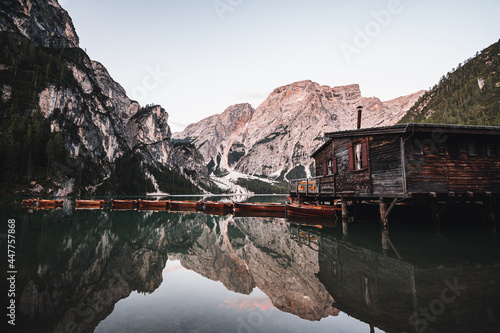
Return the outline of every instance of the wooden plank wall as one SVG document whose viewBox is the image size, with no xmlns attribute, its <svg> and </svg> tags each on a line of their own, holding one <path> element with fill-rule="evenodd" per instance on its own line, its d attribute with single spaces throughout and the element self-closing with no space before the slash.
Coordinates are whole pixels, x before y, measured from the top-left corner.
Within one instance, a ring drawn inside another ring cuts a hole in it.
<svg viewBox="0 0 500 333">
<path fill-rule="evenodd" d="M 348 146 L 351 141 L 350 138 L 335 139 L 335 152 L 337 159 L 337 165 L 338 173 L 336 177 L 336 187 L 337 193 L 344 194 L 360 194 L 362 195 L 371 194 L 371 187 L 370 168 L 363 170 L 350 171 L 349 169 Z"/>
<path fill-rule="evenodd" d="M 426 135 L 419 133 L 409 139 L 405 144 L 408 187 L 408 191 L 414 193 L 445 192 L 453 191 L 460 192 L 470 191 L 475 192 L 500 192 L 500 139 L 493 137 L 466 135 L 448 135 L 444 144 L 447 152 L 443 155 L 438 155 L 437 146 L 432 144 L 431 134 Z M 415 139 L 428 143 L 423 150 L 423 154 L 415 154 Z M 475 141 L 477 148 L 477 156 L 468 156 L 468 141 Z M 495 144 L 495 156 L 486 156 L 486 145 L 489 141 Z"/>
<path fill-rule="evenodd" d="M 382 196 L 390 196 L 396 194 L 404 194 L 403 183 L 403 171 L 401 161 L 401 156 L 400 137 L 392 135 L 390 136 L 378 136 L 369 139 L 369 160 L 371 172 L 373 191 L 373 193 Z"/>
</svg>

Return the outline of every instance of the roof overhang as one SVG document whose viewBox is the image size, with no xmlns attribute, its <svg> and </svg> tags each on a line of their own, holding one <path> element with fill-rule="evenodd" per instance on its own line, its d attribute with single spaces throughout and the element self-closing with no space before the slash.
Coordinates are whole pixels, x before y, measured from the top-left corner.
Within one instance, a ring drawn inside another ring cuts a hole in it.
<svg viewBox="0 0 500 333">
<path fill-rule="evenodd" d="M 455 125 L 441 124 L 423 124 L 409 123 L 407 124 L 399 124 L 391 126 L 360 129 L 344 131 L 325 133 L 325 136 L 333 139 L 338 138 L 353 137 L 378 135 L 395 134 L 422 132 L 469 134 L 488 135 L 500 135 L 500 127 L 486 126 Z"/>
<path fill-rule="evenodd" d="M 324 136 L 330 139 L 312 153 L 311 156 L 313 158 L 317 155 L 331 143 L 333 139 L 340 138 L 352 138 L 364 136 L 371 136 L 393 134 L 416 133 L 449 133 L 464 134 L 487 135 L 500 135 L 500 127 L 492 126 L 481 126 L 461 125 L 439 124 L 408 123 L 406 124 L 399 124 L 391 126 L 366 128 L 353 130 L 341 131 L 325 133 Z"/>
</svg>

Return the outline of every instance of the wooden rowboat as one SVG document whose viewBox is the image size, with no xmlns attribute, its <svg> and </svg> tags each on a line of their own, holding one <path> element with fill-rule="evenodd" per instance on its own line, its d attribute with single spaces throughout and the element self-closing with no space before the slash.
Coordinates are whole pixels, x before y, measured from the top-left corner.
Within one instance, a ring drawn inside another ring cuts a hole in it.
<svg viewBox="0 0 500 333">
<path fill-rule="evenodd" d="M 341 211 L 341 208 L 337 206 L 315 205 L 302 204 L 292 203 L 286 203 L 286 209 L 287 215 L 299 216 L 299 217 L 322 218 L 335 218 L 338 211 Z"/>
<path fill-rule="evenodd" d="M 138 205 L 139 205 L 137 200 L 115 200 L 114 198 L 111 202 L 112 208 L 115 209 L 133 209 L 138 207 Z"/>
<path fill-rule="evenodd" d="M 212 212 L 216 211 L 221 212 L 232 212 L 234 208 L 233 203 L 231 202 L 225 202 L 207 201 L 203 201 L 199 203 L 198 207 L 200 210 Z"/>
<path fill-rule="evenodd" d="M 139 208 L 145 210 L 166 210 L 168 206 L 168 201 L 147 200 L 146 200 L 139 200 Z"/>
<path fill-rule="evenodd" d="M 36 205 L 37 201 L 37 199 L 26 199 L 24 200 L 23 201 L 23 207 L 32 207 Z"/>
<path fill-rule="evenodd" d="M 169 200 L 169 210 L 172 211 L 196 211 L 197 209 L 197 203 L 199 202 L 193 201 L 175 201 Z"/>
<path fill-rule="evenodd" d="M 77 199 L 76 202 L 76 207 L 106 207 L 107 205 L 107 201 L 105 200 L 89 200 Z"/>
<path fill-rule="evenodd" d="M 63 200 L 56 200 L 42 199 L 38 199 L 37 201 L 38 207 L 59 207 L 63 206 Z"/>
<path fill-rule="evenodd" d="M 234 208 L 235 212 L 285 212 L 286 208 L 285 204 L 275 203 L 250 203 L 234 202 Z"/>
</svg>

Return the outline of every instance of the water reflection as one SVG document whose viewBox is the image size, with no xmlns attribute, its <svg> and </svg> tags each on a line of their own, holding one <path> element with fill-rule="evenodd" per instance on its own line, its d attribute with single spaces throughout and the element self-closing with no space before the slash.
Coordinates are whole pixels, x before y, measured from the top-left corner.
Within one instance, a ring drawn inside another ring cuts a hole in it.
<svg viewBox="0 0 500 333">
<path fill-rule="evenodd" d="M 118 330 L 112 314 L 119 300 L 134 302 L 135 294 L 155 294 L 164 281 L 166 259 L 211 281 L 219 281 L 227 290 L 239 295 L 251 295 L 251 298 L 233 296 L 219 301 L 228 309 L 277 309 L 308 322 L 319 322 L 315 330 L 332 330 L 343 317 L 341 311 L 365 323 L 361 331 L 380 329 L 388 332 L 461 331 L 498 331 L 500 314 L 499 255 L 495 237 L 486 238 L 482 232 L 472 233 L 450 232 L 437 234 L 425 229 L 421 232 L 393 229 L 390 234 L 380 232 L 377 224 L 350 224 L 348 234 L 342 227 L 308 226 L 288 222 L 283 218 L 272 218 L 220 216 L 197 213 L 185 214 L 158 212 L 83 210 L 36 211 L 31 214 L 13 209 L 2 212 L 17 217 L 18 261 L 18 331 L 57 332 L 92 332 L 98 327 Z M 286 317 L 281 324 L 267 322 L 258 327 L 250 326 L 245 329 L 235 320 L 230 324 L 219 323 L 219 330 L 264 331 L 272 329 L 290 332 Z M 150 320 L 150 331 L 168 331 L 164 317 Z M 202 319 L 193 305 L 191 319 L 196 329 L 203 330 Z M 177 305 L 189 301 L 171 291 L 164 298 L 172 298 Z M 350 320 L 347 325 L 352 330 L 359 324 Z M 220 309 L 204 309 L 214 313 Z M 211 284 L 208 288 L 219 288 Z"/>
</svg>

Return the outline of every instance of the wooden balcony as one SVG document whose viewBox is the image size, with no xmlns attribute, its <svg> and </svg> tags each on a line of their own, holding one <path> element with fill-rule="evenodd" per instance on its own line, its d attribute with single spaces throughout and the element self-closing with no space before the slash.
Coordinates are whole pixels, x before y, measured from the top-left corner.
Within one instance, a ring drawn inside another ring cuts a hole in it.
<svg viewBox="0 0 500 333">
<path fill-rule="evenodd" d="M 294 179 L 289 181 L 289 193 L 297 195 L 300 194 L 307 196 L 311 195 L 316 196 L 326 195 L 331 196 L 335 195 L 335 176 L 328 176 L 326 177 L 318 177 L 310 178 Z"/>
</svg>

